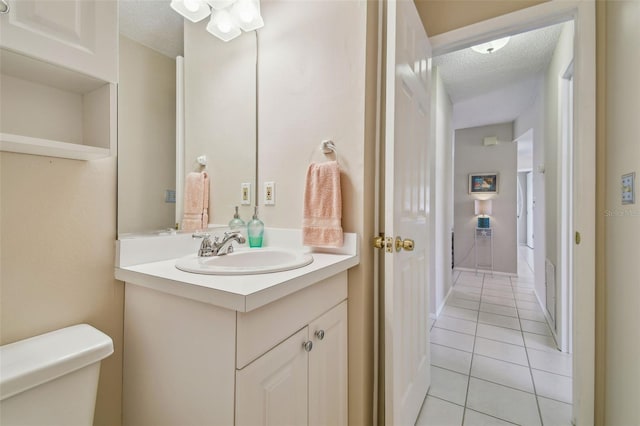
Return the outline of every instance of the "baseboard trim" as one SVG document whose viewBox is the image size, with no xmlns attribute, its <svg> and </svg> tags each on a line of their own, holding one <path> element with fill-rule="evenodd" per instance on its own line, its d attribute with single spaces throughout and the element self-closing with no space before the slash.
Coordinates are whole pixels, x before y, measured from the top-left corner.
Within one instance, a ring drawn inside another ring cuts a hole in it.
<svg viewBox="0 0 640 426">
<path fill-rule="evenodd" d="M 513 277 L 517 278 L 518 277 L 517 273 L 511 273 L 507 272 L 497 271 L 494 270 L 493 273 L 494 275 L 505 276 Z M 477 269 L 473 268 L 459 267 L 455 267 L 454 270 L 462 272 L 471 272 L 475 273 Z M 493 271 L 478 268 L 478 273 L 487 273 L 491 274 L 492 272 Z"/>
<path fill-rule="evenodd" d="M 443 299 L 443 300 L 438 308 L 437 307 L 436 314 L 436 318 L 439 317 L 447 302 L 450 295 L 451 295 L 453 288 L 454 285 L 453 282 L 449 289 L 447 294 Z"/>
</svg>

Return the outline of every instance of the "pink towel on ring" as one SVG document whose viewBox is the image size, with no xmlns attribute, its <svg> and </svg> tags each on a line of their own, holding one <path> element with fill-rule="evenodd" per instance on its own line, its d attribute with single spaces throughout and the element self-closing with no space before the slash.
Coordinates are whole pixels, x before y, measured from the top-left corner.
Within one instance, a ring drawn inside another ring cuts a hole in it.
<svg viewBox="0 0 640 426">
<path fill-rule="evenodd" d="M 208 224 L 209 185 L 209 178 L 207 172 L 190 172 L 185 179 L 184 206 L 184 210 L 182 222 L 182 230 L 190 231 L 194 230 L 207 228 Z"/>
<path fill-rule="evenodd" d="M 323 163 L 311 163 L 307 171 L 304 197 L 303 236 L 303 244 L 308 246 L 325 247 L 343 247 L 343 233 L 341 225 L 342 206 L 339 165 L 336 161 Z"/>
</svg>

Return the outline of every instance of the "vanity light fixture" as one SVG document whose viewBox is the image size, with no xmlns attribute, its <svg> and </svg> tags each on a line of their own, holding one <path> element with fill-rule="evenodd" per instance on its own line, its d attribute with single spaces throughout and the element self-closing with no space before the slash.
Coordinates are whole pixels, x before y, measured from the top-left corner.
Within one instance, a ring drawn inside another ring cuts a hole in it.
<svg viewBox="0 0 640 426">
<path fill-rule="evenodd" d="M 226 42 L 231 40 L 241 35 L 242 31 L 249 32 L 260 28 L 264 26 L 264 22 L 260 12 L 260 5 L 259 0 L 172 0 L 170 5 L 177 12 L 187 19 L 195 23 L 200 21 L 210 15 L 212 16 L 206 28 L 208 32 Z"/>
<path fill-rule="evenodd" d="M 494 53 L 499 50 L 506 46 L 510 39 L 510 36 L 498 39 L 470 47 L 473 51 L 483 54 L 489 54 Z"/>
</svg>

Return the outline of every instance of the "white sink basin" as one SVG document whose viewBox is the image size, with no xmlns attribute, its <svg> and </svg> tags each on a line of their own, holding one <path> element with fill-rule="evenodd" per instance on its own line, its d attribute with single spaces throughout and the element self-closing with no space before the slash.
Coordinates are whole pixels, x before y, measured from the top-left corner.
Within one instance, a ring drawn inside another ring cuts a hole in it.
<svg viewBox="0 0 640 426">
<path fill-rule="evenodd" d="M 313 262 L 312 254 L 278 248 L 253 248 L 251 249 L 240 249 L 230 254 L 220 256 L 204 257 L 192 256 L 178 259 L 175 266 L 182 271 L 201 274 L 222 275 L 238 275 L 259 274 L 284 271 L 303 267 Z"/>
</svg>

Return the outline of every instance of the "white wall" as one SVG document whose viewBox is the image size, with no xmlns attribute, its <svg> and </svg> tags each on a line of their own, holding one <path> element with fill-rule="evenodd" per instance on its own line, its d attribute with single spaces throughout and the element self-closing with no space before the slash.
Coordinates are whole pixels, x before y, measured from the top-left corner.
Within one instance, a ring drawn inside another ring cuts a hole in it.
<svg viewBox="0 0 640 426">
<path fill-rule="evenodd" d="M 526 204 L 527 196 L 527 172 L 518 172 L 518 187 L 519 195 L 517 199 L 518 204 L 517 207 L 517 211 L 519 211 L 518 224 L 518 244 L 525 245 L 527 241 L 527 208 Z"/>
<path fill-rule="evenodd" d="M 118 229 L 119 233 L 138 232 L 173 227 L 175 223 L 175 204 L 164 202 L 166 189 L 175 189 L 175 142 L 176 74 L 175 59 L 167 57 L 124 36 L 120 36 L 118 99 Z"/>
<path fill-rule="evenodd" d="M 493 241 L 494 247 L 494 271 L 513 274 L 517 273 L 516 185 L 517 161 L 517 147 L 513 142 L 513 122 L 494 125 L 456 130 L 455 134 L 454 215 L 455 249 L 455 267 L 474 268 L 474 234 L 478 219 L 474 214 L 474 197 L 468 193 L 468 177 L 470 173 L 487 172 L 498 172 L 498 194 L 492 195 L 492 207 L 491 226 L 494 231 Z M 492 146 L 483 147 L 483 137 L 497 136 L 501 144 Z M 485 265 L 489 260 L 487 253 L 479 250 L 479 261 Z"/>
<path fill-rule="evenodd" d="M 258 112 L 259 124 L 258 163 L 259 201 L 262 205 L 262 185 L 266 180 L 276 183 L 276 205 L 260 207 L 261 217 L 267 226 L 300 228 L 302 224 L 304 183 L 307 168 L 311 161 L 323 162 L 327 159 L 319 150 L 322 139 L 332 139 L 337 147 L 341 174 L 343 209 L 342 225 L 345 232 L 358 232 L 360 240 L 361 264 L 349 271 L 349 425 L 367 425 L 372 423 L 373 302 L 372 267 L 373 250 L 368 243 L 372 235 L 373 201 L 373 163 L 375 132 L 370 132 L 371 111 L 375 111 L 375 79 L 370 79 L 370 72 L 375 72 L 375 46 L 368 37 L 376 37 L 375 19 L 368 18 L 378 8 L 365 1 L 351 1 L 305 2 L 302 7 L 297 1 L 262 1 L 262 14 L 267 25 L 259 31 L 258 88 Z"/>
<path fill-rule="evenodd" d="M 544 166 L 545 160 L 545 130 L 544 125 L 545 103 L 545 78 L 540 78 L 539 83 L 538 94 L 531 106 L 518 117 L 514 123 L 514 133 L 517 138 L 532 128 L 533 136 L 533 159 L 532 163 L 533 183 L 533 217 L 534 255 L 534 267 L 535 289 L 540 301 L 546 301 L 545 275 L 546 241 L 545 223 L 546 219 L 545 210 L 546 206 L 545 185 L 545 174 L 539 171 L 539 166 Z"/>
<path fill-rule="evenodd" d="M 599 211 L 598 215 L 604 215 L 605 237 L 606 310 L 606 342 L 605 425 L 640 425 L 640 410 L 637 405 L 640 400 L 640 270 L 639 256 L 640 250 L 640 144 L 637 138 L 640 133 L 640 121 L 638 117 L 640 104 L 640 1 L 614 1 L 606 3 L 606 72 L 604 78 L 606 86 L 606 137 L 604 143 L 606 148 L 605 187 L 605 212 Z M 620 175 L 636 171 L 636 204 L 622 206 L 620 192 Z"/>
<path fill-rule="evenodd" d="M 543 78 L 540 80 L 538 94 L 531 106 L 518 117 L 514 124 L 514 133 L 517 138 L 529 130 L 533 129 L 533 165 L 534 263 L 535 289 L 539 300 L 544 306 L 546 299 L 545 272 L 545 259 L 549 258 L 556 268 L 556 283 L 560 283 L 560 276 L 562 269 L 559 259 L 560 242 L 559 237 L 560 211 L 559 207 L 560 187 L 559 179 L 560 175 L 559 163 L 561 135 L 560 116 L 560 82 L 573 57 L 573 37 L 574 25 L 572 21 L 565 23 L 550 64 Z M 559 284 L 556 290 L 560 291 Z"/>
<path fill-rule="evenodd" d="M 560 186 L 560 165 L 562 136 L 561 115 L 561 82 L 562 78 L 573 59 L 574 24 L 572 20 L 564 24 L 553 56 L 545 77 L 544 131 L 545 203 L 546 258 L 550 260 L 555 266 L 556 280 L 558 291 L 563 267 L 560 261 L 560 225 L 561 221 L 560 200 L 561 193 Z M 555 300 L 559 300 L 558 294 Z"/>
<path fill-rule="evenodd" d="M 95 414 L 94 425 L 112 426 L 121 424 L 123 312 L 124 296 L 123 285 L 114 279 L 114 266 L 116 227 L 116 158 L 112 157 L 100 160 L 84 161 L 2 152 L 0 156 L 0 344 L 5 344 L 79 323 L 88 323 L 109 335 L 114 341 L 114 354 L 102 361 Z"/>
<path fill-rule="evenodd" d="M 259 51 L 259 201 L 262 205 L 262 181 L 274 181 L 276 185 L 276 206 L 262 206 L 262 219 L 267 226 L 300 227 L 302 223 L 304 180 L 310 161 L 326 161 L 326 157 L 319 151 L 321 140 L 332 139 L 337 147 L 342 174 L 343 199 L 347 201 L 357 194 L 362 186 L 364 95 L 364 78 L 366 6 L 361 2 L 319 2 L 305 3 L 304 7 L 296 7 L 294 2 L 275 1 L 264 4 L 264 20 L 271 23 L 260 30 Z M 346 218 L 353 227 L 352 217 L 361 218 L 362 211 L 348 212 L 345 207 Z M 331 31 L 327 27 L 317 22 L 331 22 Z"/>
<path fill-rule="evenodd" d="M 432 285 L 430 291 L 430 313 L 438 315 L 452 284 L 451 261 L 451 232 L 453 225 L 452 198 L 453 134 L 452 117 L 453 107 L 438 69 L 434 67 L 432 74 L 432 124 L 433 135 L 431 139 L 432 147 L 430 151 L 434 154 L 431 159 L 431 182 L 436 182 L 431 187 L 431 197 L 433 209 L 431 217 L 431 226 L 433 233 L 431 248 L 434 254 L 435 264 L 431 271 L 431 279 Z"/>
</svg>

